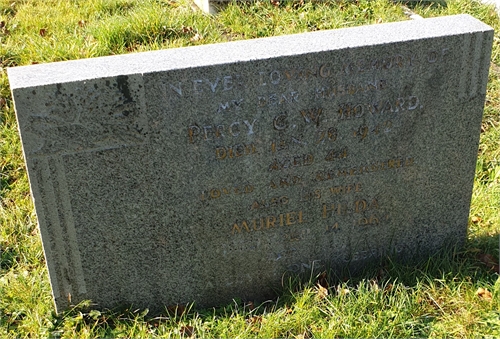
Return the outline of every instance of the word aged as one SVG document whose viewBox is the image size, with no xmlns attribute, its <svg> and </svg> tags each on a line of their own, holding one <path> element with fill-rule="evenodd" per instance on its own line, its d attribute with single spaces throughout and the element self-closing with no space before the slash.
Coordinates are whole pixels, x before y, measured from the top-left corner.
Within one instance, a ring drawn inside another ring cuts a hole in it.
<svg viewBox="0 0 500 339">
<path fill-rule="evenodd" d="M 250 208 L 251 209 L 262 209 L 279 206 L 288 204 L 290 199 L 286 196 L 282 196 L 280 197 L 274 197 L 270 199 L 264 200 L 255 200 L 252 204 Z"/>
<path fill-rule="evenodd" d="M 269 166 L 269 171 L 274 171 L 285 170 L 294 167 L 306 166 L 311 165 L 314 161 L 314 154 L 303 154 L 297 156 L 289 157 L 282 159 L 274 159 L 272 163 Z"/>
</svg>

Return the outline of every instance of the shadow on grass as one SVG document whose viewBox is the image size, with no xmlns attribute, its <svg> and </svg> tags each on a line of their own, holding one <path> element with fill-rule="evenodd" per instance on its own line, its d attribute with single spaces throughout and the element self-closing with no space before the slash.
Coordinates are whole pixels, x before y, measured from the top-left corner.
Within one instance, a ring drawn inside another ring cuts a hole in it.
<svg viewBox="0 0 500 339">
<path fill-rule="evenodd" d="M 348 290 L 354 291 L 364 284 L 368 286 L 374 283 L 384 289 L 394 284 L 408 290 L 418 290 L 423 285 L 431 285 L 437 281 L 452 286 L 463 282 L 474 285 L 494 285 L 498 277 L 490 262 L 484 260 L 485 255 L 494 261 L 498 270 L 499 250 L 499 235 L 479 237 L 470 240 L 461 248 L 451 247 L 444 249 L 428 258 L 414 263 L 403 262 L 393 258 L 385 258 L 355 274 L 346 270 L 336 274 L 324 272 L 311 272 L 302 275 L 288 276 L 284 281 L 282 290 L 276 291 L 277 298 L 257 305 L 253 301 L 235 300 L 230 304 L 218 308 L 196 309 L 193 304 L 168 307 L 162 314 L 156 315 L 149 314 L 147 310 L 136 309 L 130 306 L 101 311 L 93 309 L 89 301 L 83 302 L 66 312 L 53 316 L 55 320 L 51 331 L 55 336 L 65 328 L 70 328 L 77 333 L 82 327 L 90 327 L 100 336 L 113 336 L 117 327 L 135 327 L 138 322 L 153 329 L 161 325 L 170 328 L 180 328 L 188 337 L 192 327 L 180 325 L 190 323 L 197 319 L 204 323 L 218 318 L 243 317 L 250 321 L 263 314 L 291 308 L 303 292 L 324 288 L 329 291 L 325 293 L 334 299 L 339 293 L 339 286 Z M 424 335 L 434 319 L 430 315 L 420 319 L 416 325 L 422 327 L 422 332 L 417 332 Z"/>
<path fill-rule="evenodd" d="M 447 6 L 447 1 L 445 0 L 395 0 L 394 2 L 403 4 L 412 9 L 414 9 L 418 7 L 428 7 L 433 8 L 433 9 L 442 7 L 446 8 Z"/>
</svg>

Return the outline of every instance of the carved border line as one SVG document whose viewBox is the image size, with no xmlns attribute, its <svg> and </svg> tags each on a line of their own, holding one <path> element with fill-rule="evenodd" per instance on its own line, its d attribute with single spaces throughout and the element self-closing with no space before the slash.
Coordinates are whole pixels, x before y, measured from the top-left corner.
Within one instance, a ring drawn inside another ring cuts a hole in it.
<svg viewBox="0 0 500 339">
<path fill-rule="evenodd" d="M 467 33 L 464 37 L 464 43 L 462 48 L 463 52 L 462 53 L 462 57 L 461 72 L 459 80 L 459 98 L 466 98 L 467 88 L 469 84 L 468 80 L 469 78 L 469 74 L 470 67 L 469 56 L 471 41 L 471 35 Z"/>
<path fill-rule="evenodd" d="M 45 222 L 45 227 L 40 227 L 43 238 L 47 239 L 44 243 L 44 249 L 46 253 L 48 265 L 55 266 L 48 270 L 56 274 L 50 278 L 54 280 L 52 285 L 55 298 L 62 297 L 67 297 L 68 302 L 71 303 L 71 295 L 87 293 L 82 265 L 76 237 L 76 233 L 62 158 L 56 155 L 55 157 L 40 157 L 35 160 L 35 165 L 38 173 L 32 183 L 34 191 L 38 191 L 41 197 L 41 207 L 37 211 L 39 222 Z"/>
<path fill-rule="evenodd" d="M 484 94 L 486 91 L 486 83 L 483 83 L 481 73 L 482 66 L 483 67 L 489 68 L 488 61 L 483 55 L 484 49 L 483 47 L 484 43 L 484 33 L 481 32 L 473 34 L 468 34 L 464 35 L 464 39 L 461 70 L 462 69 L 459 81 L 459 97 L 464 99 L 467 98 L 473 98 L 479 94 Z"/>
<path fill-rule="evenodd" d="M 480 60 L 483 49 L 482 47 L 483 45 L 483 37 L 484 33 L 477 33 L 473 35 L 475 36 L 474 42 L 473 49 L 474 47 L 473 54 L 473 59 L 471 63 L 472 68 L 471 71 L 471 86 L 469 94 L 469 97 L 472 98 L 477 95 L 478 87 L 483 85 L 479 83 L 481 80 L 479 76 L 481 64 Z"/>
</svg>

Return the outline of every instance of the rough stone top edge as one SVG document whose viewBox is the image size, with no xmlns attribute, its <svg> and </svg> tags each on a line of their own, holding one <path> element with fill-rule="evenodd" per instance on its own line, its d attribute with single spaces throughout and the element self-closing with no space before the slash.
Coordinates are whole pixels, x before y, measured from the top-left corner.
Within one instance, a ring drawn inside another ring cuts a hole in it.
<svg viewBox="0 0 500 339">
<path fill-rule="evenodd" d="M 365 46 L 373 46 L 392 43 L 441 37 L 468 33 L 494 31 L 491 27 L 467 14 L 456 15 L 408 21 L 370 25 L 265 38 L 195 46 L 103 57 L 58 62 L 7 68 L 11 90 L 80 81 L 124 75 L 143 74 L 207 66 L 267 59 L 284 56 L 290 56 Z"/>
</svg>

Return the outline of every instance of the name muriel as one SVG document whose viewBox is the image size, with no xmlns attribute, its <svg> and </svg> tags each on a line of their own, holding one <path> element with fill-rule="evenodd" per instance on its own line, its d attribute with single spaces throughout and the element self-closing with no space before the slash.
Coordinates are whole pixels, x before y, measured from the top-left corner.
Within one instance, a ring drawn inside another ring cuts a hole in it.
<svg viewBox="0 0 500 339">
<path fill-rule="evenodd" d="M 245 232 L 249 233 L 251 232 L 262 231 L 277 227 L 291 226 L 297 224 L 301 224 L 305 222 L 303 214 L 303 211 L 290 211 L 292 212 L 283 213 L 276 215 L 270 215 L 250 220 L 244 220 L 240 222 L 237 221 L 233 224 L 231 233 L 234 234 Z"/>
</svg>

